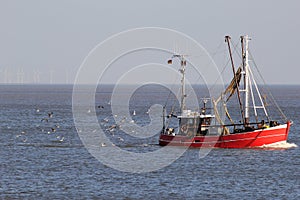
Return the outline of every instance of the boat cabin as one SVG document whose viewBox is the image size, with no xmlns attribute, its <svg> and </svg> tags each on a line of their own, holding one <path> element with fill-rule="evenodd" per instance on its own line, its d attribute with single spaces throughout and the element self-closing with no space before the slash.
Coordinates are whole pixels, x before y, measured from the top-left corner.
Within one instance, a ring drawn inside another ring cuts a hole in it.
<svg viewBox="0 0 300 200">
<path fill-rule="evenodd" d="M 184 110 L 184 111 L 181 116 L 177 116 L 177 117 L 179 120 L 179 130 L 178 134 L 182 135 L 195 136 L 205 135 L 208 133 L 208 129 L 211 123 L 211 120 L 214 116 L 210 114 L 206 114 L 205 112 L 198 113 L 200 112 L 193 112 L 190 110 Z"/>
</svg>

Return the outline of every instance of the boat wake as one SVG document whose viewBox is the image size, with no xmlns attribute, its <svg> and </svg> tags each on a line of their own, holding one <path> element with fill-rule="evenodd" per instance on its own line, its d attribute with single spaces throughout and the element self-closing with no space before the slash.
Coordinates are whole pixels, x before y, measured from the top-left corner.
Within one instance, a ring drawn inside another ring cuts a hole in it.
<svg viewBox="0 0 300 200">
<path fill-rule="evenodd" d="M 275 149 L 284 149 L 295 148 L 299 147 L 294 143 L 289 143 L 285 141 L 280 141 L 282 142 L 278 142 L 266 145 L 261 146 L 260 148 Z"/>
</svg>

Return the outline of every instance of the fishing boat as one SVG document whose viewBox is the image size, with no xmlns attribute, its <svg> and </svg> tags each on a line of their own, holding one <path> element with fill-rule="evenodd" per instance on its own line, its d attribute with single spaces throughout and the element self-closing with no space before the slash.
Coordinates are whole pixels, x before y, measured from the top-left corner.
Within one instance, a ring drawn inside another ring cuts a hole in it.
<svg viewBox="0 0 300 200">
<path fill-rule="evenodd" d="M 202 108 L 195 111 L 187 109 L 185 101 L 187 97 L 185 89 L 185 77 L 187 61 L 185 55 L 174 54 L 167 64 L 172 64 L 172 59 L 179 59 L 180 63 L 181 83 L 180 93 L 181 97 L 180 110 L 177 114 L 172 111 L 168 115 L 164 109 L 163 120 L 163 127 L 159 139 L 159 144 L 162 146 L 170 145 L 175 146 L 185 146 L 198 148 L 202 147 L 215 148 L 252 148 L 259 147 L 287 141 L 290 127 L 292 122 L 284 116 L 284 120 L 280 121 L 275 120 L 269 115 L 264 96 L 261 95 L 259 87 L 254 78 L 251 67 L 249 64 L 249 45 L 250 36 L 240 36 L 241 42 L 241 64 L 239 68 L 235 70 L 230 42 L 231 38 L 228 36 L 224 37 L 228 47 L 233 74 L 233 78 L 229 84 L 218 98 L 214 99 L 204 99 Z M 237 109 L 241 118 L 238 122 L 234 120 L 230 117 L 230 112 L 226 105 L 233 95 L 238 98 Z M 219 113 L 217 104 L 221 102 L 225 111 L 227 120 L 223 120 Z M 167 121 L 172 119 L 179 121 L 177 126 L 172 126 Z M 209 100 L 212 108 L 208 109 L 206 105 Z M 263 113 L 263 116 L 259 116 L 259 113 Z M 250 117 L 250 110 L 251 108 L 251 115 L 255 115 Z M 229 120 L 229 123 L 224 122 Z"/>
</svg>

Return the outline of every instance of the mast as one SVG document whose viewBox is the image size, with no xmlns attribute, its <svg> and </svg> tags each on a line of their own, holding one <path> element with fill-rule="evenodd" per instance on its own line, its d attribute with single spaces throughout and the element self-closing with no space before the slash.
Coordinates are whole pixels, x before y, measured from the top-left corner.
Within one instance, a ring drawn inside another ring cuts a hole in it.
<svg viewBox="0 0 300 200">
<path fill-rule="evenodd" d="M 185 89 L 185 73 L 186 61 L 183 55 L 180 55 L 181 67 L 181 69 L 179 71 L 182 73 L 181 86 L 181 113 L 183 113 L 183 109 L 184 110 L 186 106 L 185 105 L 185 96 L 186 98 Z"/>
<path fill-rule="evenodd" d="M 172 59 L 175 58 L 175 57 L 179 58 L 181 66 L 181 69 L 180 67 L 179 71 L 182 75 L 181 82 L 181 97 L 180 112 L 183 113 L 183 109 L 184 110 L 186 109 L 185 100 L 186 96 L 185 85 L 185 72 L 186 64 L 185 55 L 174 54 L 171 58 L 169 61 L 168 59 L 168 64 L 172 64 Z"/>
<path fill-rule="evenodd" d="M 163 121 L 163 129 L 162 129 L 164 133 L 165 129 L 165 126 L 166 128 L 165 123 L 165 111 L 166 109 L 164 105 L 163 110 L 163 117 L 162 115 Z"/>
<path fill-rule="evenodd" d="M 258 87 L 253 75 L 252 71 L 249 65 L 249 46 L 248 44 L 251 39 L 248 35 L 244 35 L 246 36 L 241 36 L 242 54 L 243 73 L 244 83 L 244 89 L 242 90 L 244 93 L 244 99 L 245 119 L 245 126 L 249 126 L 249 112 L 250 108 L 249 105 L 250 97 L 253 105 L 254 115 L 257 123 L 258 121 L 258 116 L 257 109 L 263 109 L 263 110 L 268 121 L 270 121 L 269 115 L 268 114 L 264 103 Z M 253 89 L 253 85 L 255 89 L 261 105 L 256 105 L 256 102 L 254 98 Z"/>
<path fill-rule="evenodd" d="M 241 36 L 242 51 L 243 59 L 244 82 L 244 92 L 245 92 L 244 96 L 244 100 L 245 120 L 245 124 L 248 124 L 249 122 L 249 66 L 248 47 L 248 43 L 250 39 L 248 35 L 244 36 Z"/>
<path fill-rule="evenodd" d="M 231 39 L 230 36 L 225 36 L 225 41 L 226 41 L 228 45 L 229 53 L 231 61 L 232 69 L 233 70 L 234 78 L 237 90 L 237 94 L 240 108 L 242 119 L 245 123 L 244 118 L 244 112 L 241 100 L 240 94 L 239 83 L 237 82 L 235 69 L 234 67 L 234 63 L 233 59 L 230 45 L 230 41 L 229 40 Z"/>
</svg>

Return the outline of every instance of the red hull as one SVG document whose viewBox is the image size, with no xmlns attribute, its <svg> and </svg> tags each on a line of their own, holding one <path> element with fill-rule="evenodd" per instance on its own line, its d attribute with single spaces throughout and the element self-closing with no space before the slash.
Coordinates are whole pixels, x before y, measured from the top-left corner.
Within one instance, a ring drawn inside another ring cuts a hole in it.
<svg viewBox="0 0 300 200">
<path fill-rule="evenodd" d="M 188 146 L 196 148 L 204 147 L 213 148 L 248 148 L 257 147 L 287 140 L 289 130 L 291 123 L 287 121 L 287 124 L 280 125 L 278 126 L 265 129 L 261 129 L 249 132 L 240 133 L 232 134 L 221 136 L 196 136 L 192 138 L 185 136 L 178 135 L 174 136 L 168 135 L 160 135 L 159 144 L 162 146 L 170 145 L 175 146 Z"/>
</svg>

